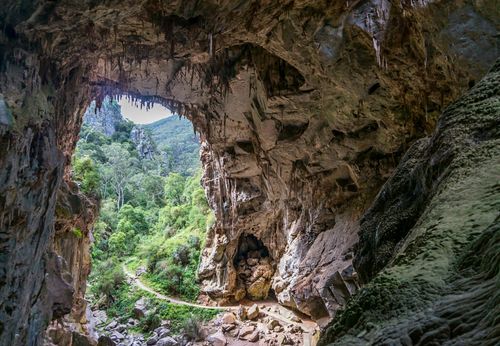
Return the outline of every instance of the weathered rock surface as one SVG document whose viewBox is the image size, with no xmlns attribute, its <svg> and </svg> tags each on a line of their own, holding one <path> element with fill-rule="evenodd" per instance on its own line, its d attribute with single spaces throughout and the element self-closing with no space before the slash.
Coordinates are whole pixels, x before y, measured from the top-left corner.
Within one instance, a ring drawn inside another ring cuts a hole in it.
<svg viewBox="0 0 500 346">
<path fill-rule="evenodd" d="M 141 158 L 149 159 L 153 159 L 155 154 L 157 151 L 155 147 L 154 142 L 150 134 L 146 132 L 144 128 L 140 126 L 134 126 L 131 131 L 130 136 L 133 143 L 135 144 Z"/>
<path fill-rule="evenodd" d="M 488 75 L 464 96 L 445 110 L 432 137 L 417 141 L 409 150 L 393 175 L 383 187 L 372 206 L 362 218 L 360 240 L 356 253 L 355 261 L 362 279 L 368 283 L 324 335 L 322 344 L 351 345 L 411 344 L 416 345 L 494 345 L 500 342 L 498 318 L 494 307 L 499 307 L 500 297 L 498 289 L 500 261 L 499 255 L 500 233 L 500 193 L 499 184 L 500 158 L 500 59 Z"/>
<path fill-rule="evenodd" d="M 242 236 L 253 235 L 268 255 L 272 276 L 259 281 L 255 291 L 258 297 L 269 287 L 280 302 L 317 318 L 333 315 L 358 288 L 357 274 L 351 265 L 360 219 L 410 143 L 431 131 L 441 110 L 483 75 L 497 54 L 498 13 L 495 0 L 473 1 L 349 1 L 327 2 L 309 1 L 273 2 L 191 0 L 124 2 L 68 1 L 25 2 L 5 0 L 0 8 L 0 228 L 0 344 L 38 345 L 51 318 L 72 310 L 62 302 L 56 302 L 47 277 L 54 240 L 57 193 L 70 174 L 69 165 L 84 111 L 92 99 L 125 93 L 146 104 L 156 100 L 191 119 L 202 140 L 203 182 L 217 221 L 209 233 L 200 268 L 204 291 L 222 302 L 242 299 L 256 280 L 240 280 L 236 269 Z M 374 261 L 374 273 L 386 263 L 386 255 Z M 359 258 L 365 280 L 374 275 Z M 60 283 L 66 281 L 62 265 L 54 280 Z M 361 252 L 370 237 L 363 230 Z M 378 246 L 367 252 L 384 253 Z"/>
<path fill-rule="evenodd" d="M 100 105 L 96 105 L 96 101 L 91 102 L 83 117 L 83 124 L 87 125 L 93 129 L 107 136 L 111 136 L 115 133 L 117 125 L 124 120 L 121 113 L 121 107 L 117 102 L 106 97 Z"/>
</svg>

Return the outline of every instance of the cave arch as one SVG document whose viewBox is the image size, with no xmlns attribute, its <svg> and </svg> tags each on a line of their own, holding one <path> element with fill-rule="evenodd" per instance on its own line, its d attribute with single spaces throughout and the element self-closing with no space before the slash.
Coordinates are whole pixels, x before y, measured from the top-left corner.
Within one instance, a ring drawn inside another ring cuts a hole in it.
<svg viewBox="0 0 500 346">
<path fill-rule="evenodd" d="M 360 216 L 397 163 L 400 151 L 434 125 L 438 112 L 464 90 L 463 81 L 477 80 L 495 58 L 488 54 L 462 57 L 465 62 L 447 58 L 455 54 L 452 43 L 444 48 L 438 39 L 448 32 L 450 42 L 457 42 L 452 25 L 442 20 L 444 14 L 457 13 L 465 4 L 445 1 L 427 7 L 379 8 L 378 2 L 349 5 L 296 1 L 282 7 L 271 1 L 260 6 L 250 1 L 218 2 L 108 1 L 23 2 L 6 0 L 0 11 L 0 123 L 0 344 L 24 345 L 40 343 L 43 330 L 54 311 L 63 312 L 72 308 L 57 298 L 57 288 L 71 289 L 52 257 L 56 219 L 73 222 L 78 216 L 57 214 L 58 195 L 69 184 L 69 164 L 83 114 L 91 99 L 125 93 L 147 104 L 154 100 L 191 119 L 202 140 L 203 182 L 217 220 L 210 232 L 199 270 L 205 291 L 216 299 L 233 299 L 237 285 L 232 258 L 242 229 L 269 240 L 268 247 L 278 265 L 272 285 L 279 302 L 309 314 L 318 301 L 332 314 L 338 309 L 325 286 L 335 274 L 350 266 Z M 337 179 L 345 174 L 358 183 L 355 189 L 340 189 Z M 495 51 L 494 39 L 470 46 L 470 51 Z M 366 89 L 375 80 L 383 81 L 384 87 L 366 97 Z M 360 134 L 351 130 L 365 128 L 376 120 L 383 124 Z M 373 14 L 376 25 L 367 27 L 364 19 Z M 474 33 L 477 37 L 494 37 L 488 30 Z M 78 267 L 73 267 L 74 277 L 84 277 Z M 419 17 L 425 25 L 413 25 Z M 478 20 L 488 23 L 477 11 Z M 436 86 L 431 95 L 427 85 Z M 402 25 L 409 30 L 392 30 Z"/>
</svg>

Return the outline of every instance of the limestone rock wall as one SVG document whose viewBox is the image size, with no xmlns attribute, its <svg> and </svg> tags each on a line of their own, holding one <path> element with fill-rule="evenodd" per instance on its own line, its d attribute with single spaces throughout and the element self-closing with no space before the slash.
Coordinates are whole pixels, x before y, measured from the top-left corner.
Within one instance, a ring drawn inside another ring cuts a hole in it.
<svg viewBox="0 0 500 346">
<path fill-rule="evenodd" d="M 439 121 L 436 132 L 430 137 L 419 140 L 408 151 L 392 177 L 386 183 L 371 206 L 361 220 L 360 240 L 355 252 L 355 265 L 362 279 L 369 282 L 351 302 L 323 336 L 323 344 L 354 345 L 410 344 L 415 345 L 437 344 L 442 345 L 494 345 L 500 342 L 498 319 L 495 312 L 500 300 L 498 291 L 499 273 L 499 246 L 500 194 L 498 175 L 500 168 L 500 59 L 487 76 L 458 101 L 446 109 Z"/>
<path fill-rule="evenodd" d="M 118 124 L 124 120 L 121 113 L 121 109 L 120 105 L 115 102 L 112 102 L 109 98 L 105 98 L 102 103 L 98 106 L 96 101 L 91 102 L 91 103 L 85 112 L 83 118 L 83 124 L 90 126 L 91 128 L 104 134 L 107 136 L 112 136 L 115 131 Z"/>
</svg>

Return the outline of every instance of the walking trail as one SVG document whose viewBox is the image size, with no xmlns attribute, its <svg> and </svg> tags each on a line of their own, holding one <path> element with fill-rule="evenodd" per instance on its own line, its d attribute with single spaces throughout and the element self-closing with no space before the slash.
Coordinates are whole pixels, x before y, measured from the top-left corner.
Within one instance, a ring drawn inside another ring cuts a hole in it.
<svg viewBox="0 0 500 346">
<path fill-rule="evenodd" d="M 250 305 L 257 304 L 260 306 L 264 306 L 270 309 L 258 309 L 261 313 L 287 324 L 301 327 L 303 331 L 303 346 L 315 346 L 317 342 L 317 324 L 311 320 L 300 319 L 300 322 L 294 321 L 280 313 L 282 310 L 287 311 L 289 316 L 290 313 L 296 314 L 273 301 L 255 302 L 252 301 L 246 302 L 240 305 L 220 306 L 214 306 L 198 304 L 189 302 L 172 297 L 164 295 L 154 290 L 146 285 L 124 265 L 123 266 L 124 272 L 132 284 L 144 291 L 148 292 L 161 300 L 167 301 L 173 304 L 188 306 L 195 308 L 215 310 L 226 311 L 237 311 L 241 305 L 249 306 Z M 272 310 L 280 311 L 278 312 L 273 312 Z"/>
</svg>

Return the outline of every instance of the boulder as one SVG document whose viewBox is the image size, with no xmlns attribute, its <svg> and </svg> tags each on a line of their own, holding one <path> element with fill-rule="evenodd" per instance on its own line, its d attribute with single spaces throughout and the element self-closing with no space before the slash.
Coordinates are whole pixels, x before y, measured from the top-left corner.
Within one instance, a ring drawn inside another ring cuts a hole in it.
<svg viewBox="0 0 500 346">
<path fill-rule="evenodd" d="M 171 337 L 167 336 L 167 337 L 162 338 L 157 342 L 156 346 L 177 346 L 179 345 L 177 341 Z"/>
<path fill-rule="evenodd" d="M 216 333 L 212 334 L 207 337 L 207 341 L 211 342 L 213 346 L 225 346 L 227 343 L 227 341 L 225 337 L 221 331 L 217 331 Z"/>
<path fill-rule="evenodd" d="M 247 288 L 247 294 L 250 298 L 255 300 L 267 298 L 271 284 L 270 280 L 265 278 L 266 277 L 260 277 L 253 281 Z"/>
<path fill-rule="evenodd" d="M 244 306 L 240 305 L 238 310 L 237 313 L 238 318 L 243 321 L 247 319 L 247 310 Z"/>
<path fill-rule="evenodd" d="M 251 320 L 252 320 L 256 319 L 259 315 L 259 307 L 255 304 L 254 304 L 248 309 L 247 314 L 247 318 Z"/>
<path fill-rule="evenodd" d="M 225 333 L 226 332 L 230 331 L 234 329 L 236 329 L 236 325 L 234 324 L 223 324 L 221 327 L 223 332 Z"/>
<path fill-rule="evenodd" d="M 98 340 L 98 342 L 97 346 L 116 346 L 116 344 L 109 336 L 101 335 Z"/>
<path fill-rule="evenodd" d="M 101 325 L 105 323 L 108 318 L 106 312 L 102 310 L 97 310 L 92 312 L 93 318 L 94 316 L 95 325 Z"/>
<path fill-rule="evenodd" d="M 126 337 L 123 334 L 117 331 L 114 331 L 111 335 L 111 339 L 119 341 L 123 340 Z"/>
<path fill-rule="evenodd" d="M 95 346 L 95 341 L 86 335 L 80 333 L 76 331 L 72 331 L 72 346 Z"/>
<path fill-rule="evenodd" d="M 117 326 L 116 326 L 115 330 L 121 333 L 122 333 L 126 330 L 126 326 L 122 324 L 121 324 Z"/>
<path fill-rule="evenodd" d="M 152 345 L 156 345 L 159 339 L 158 336 L 155 336 L 151 337 L 151 338 L 147 340 L 146 345 L 150 346 Z"/>
<path fill-rule="evenodd" d="M 280 334 L 277 339 L 278 344 L 279 346 L 286 345 L 294 345 L 294 340 L 288 335 L 284 334 Z"/>
<path fill-rule="evenodd" d="M 246 325 L 248 326 L 243 326 L 240 330 L 239 337 L 240 339 L 244 339 L 245 337 L 249 335 L 255 331 L 255 326 L 251 325 Z"/>
<path fill-rule="evenodd" d="M 110 330 L 116 328 L 116 326 L 119 324 L 115 321 L 113 321 L 107 325 L 105 329 L 108 330 Z"/>
<path fill-rule="evenodd" d="M 258 330 L 255 330 L 255 331 L 243 337 L 243 339 L 248 341 L 251 342 L 256 342 L 260 339 L 260 335 Z"/>
<path fill-rule="evenodd" d="M 147 312 L 146 303 L 146 302 L 145 298 L 141 298 L 135 303 L 133 311 L 133 314 L 136 319 L 140 319 L 145 317 Z"/>
<path fill-rule="evenodd" d="M 236 322 L 236 315 L 235 317 L 234 313 L 228 312 L 230 313 L 226 313 L 222 316 L 222 320 L 221 318 L 223 324 L 232 324 Z"/>
<path fill-rule="evenodd" d="M 160 339 L 164 338 L 168 336 L 170 336 L 171 332 L 169 329 L 165 328 L 161 328 L 159 332 L 158 331 L 158 335 Z"/>
<path fill-rule="evenodd" d="M 273 319 L 268 322 L 267 326 L 269 330 L 274 330 L 274 328 L 281 325 L 279 321 L 274 319 Z"/>
</svg>

